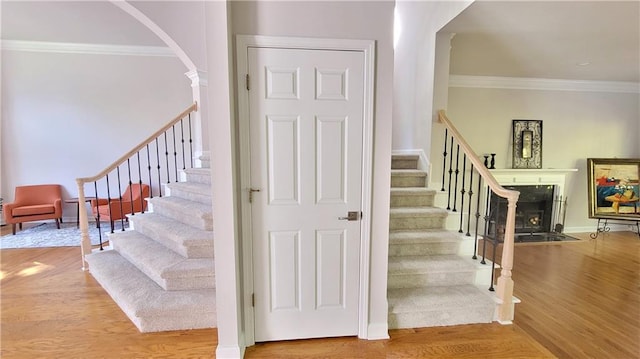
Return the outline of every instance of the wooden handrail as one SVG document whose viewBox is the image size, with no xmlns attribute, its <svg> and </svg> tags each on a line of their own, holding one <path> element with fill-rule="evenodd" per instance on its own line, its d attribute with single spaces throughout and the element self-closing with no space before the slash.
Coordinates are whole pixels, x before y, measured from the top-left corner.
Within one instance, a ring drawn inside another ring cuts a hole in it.
<svg viewBox="0 0 640 359">
<path fill-rule="evenodd" d="M 154 140 L 190 113 L 197 110 L 197 103 L 194 103 L 157 131 L 144 140 L 138 145 L 115 161 L 95 176 L 90 177 L 78 178 L 77 182 L 87 183 L 96 181 L 112 171 L 117 167 Z"/>
<path fill-rule="evenodd" d="M 486 167 L 481 160 L 475 153 L 470 146 L 455 127 L 452 124 L 446 115 L 445 110 L 440 110 L 438 113 L 439 122 L 443 123 L 446 126 L 465 153 L 476 169 L 485 180 L 487 184 L 492 190 L 496 194 L 504 198 L 517 200 L 519 195 L 519 191 L 510 190 L 506 189 L 500 185 L 490 171 Z"/>
<path fill-rule="evenodd" d="M 515 219 L 516 205 L 520 192 L 506 189 L 500 185 L 491 173 L 459 132 L 448 119 L 444 110 L 438 111 L 438 120 L 446 127 L 478 172 L 490 189 L 498 196 L 507 199 L 508 203 L 504 237 L 501 261 L 501 274 L 497 281 L 496 297 L 498 297 L 499 303 L 496 315 L 498 321 L 502 323 L 511 323 L 513 316 L 513 281 L 511 275 L 511 271 L 513 267 L 514 240 L 515 234 Z"/>
<path fill-rule="evenodd" d="M 194 103 L 162 127 L 114 162 L 96 175 L 91 177 L 77 178 L 76 181 L 78 188 L 78 203 L 85 203 L 85 197 L 84 185 L 87 183 L 95 182 L 104 177 L 124 163 L 135 154 L 152 142 L 158 137 L 167 131 L 192 112 L 197 111 L 198 103 Z M 82 269 L 87 271 L 88 267 L 85 256 L 92 252 L 91 242 L 88 229 L 88 217 L 86 211 L 80 210 L 78 214 L 79 218 L 79 223 L 81 235 L 81 247 Z"/>
</svg>

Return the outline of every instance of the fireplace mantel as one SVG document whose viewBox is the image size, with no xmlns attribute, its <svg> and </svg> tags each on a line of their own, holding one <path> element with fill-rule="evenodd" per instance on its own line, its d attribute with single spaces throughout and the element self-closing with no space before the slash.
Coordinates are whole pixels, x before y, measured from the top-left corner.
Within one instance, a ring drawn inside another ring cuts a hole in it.
<svg viewBox="0 0 640 359">
<path fill-rule="evenodd" d="M 504 186 L 507 185 L 554 185 L 558 186 L 557 194 L 564 196 L 565 194 L 564 190 L 567 175 L 578 171 L 578 169 L 558 169 L 550 168 L 548 169 L 491 169 L 490 171 L 496 179 L 499 184 Z"/>
</svg>

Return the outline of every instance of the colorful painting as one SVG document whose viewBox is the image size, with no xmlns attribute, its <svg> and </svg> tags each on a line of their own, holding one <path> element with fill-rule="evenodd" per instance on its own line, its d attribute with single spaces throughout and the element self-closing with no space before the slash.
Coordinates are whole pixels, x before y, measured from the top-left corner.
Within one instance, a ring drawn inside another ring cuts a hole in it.
<svg viewBox="0 0 640 359">
<path fill-rule="evenodd" d="M 640 159 L 587 159 L 589 202 L 589 218 L 640 218 L 640 185 L 639 181 L 640 175 Z"/>
</svg>

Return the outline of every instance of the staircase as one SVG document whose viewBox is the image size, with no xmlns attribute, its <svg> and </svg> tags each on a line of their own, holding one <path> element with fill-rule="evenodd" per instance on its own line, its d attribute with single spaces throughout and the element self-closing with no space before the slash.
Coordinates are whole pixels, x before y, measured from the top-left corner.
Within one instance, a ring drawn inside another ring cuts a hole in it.
<svg viewBox="0 0 640 359">
<path fill-rule="evenodd" d="M 434 206 L 435 190 L 427 189 L 427 173 L 418 169 L 418 156 L 401 155 L 392 157 L 391 198 L 388 280 L 389 329 L 442 326 L 476 323 L 488 323 L 493 320 L 496 305 L 488 290 L 490 279 L 485 279 L 486 275 L 490 276 L 490 271 L 471 259 L 472 251 L 463 257 L 461 243 L 464 241 L 457 232 L 446 230 L 444 226 L 449 213 L 445 210 Z"/>
<path fill-rule="evenodd" d="M 110 246 L 108 250 L 95 252 L 85 256 L 92 274 L 141 332 L 152 332 L 216 327 L 216 302 L 214 264 L 210 171 L 207 156 L 202 156 L 203 167 L 184 170 L 183 177 L 185 181 L 165 185 L 166 196 L 149 198 L 150 212 L 129 216 L 130 230 L 111 233 L 108 237 Z"/>
</svg>

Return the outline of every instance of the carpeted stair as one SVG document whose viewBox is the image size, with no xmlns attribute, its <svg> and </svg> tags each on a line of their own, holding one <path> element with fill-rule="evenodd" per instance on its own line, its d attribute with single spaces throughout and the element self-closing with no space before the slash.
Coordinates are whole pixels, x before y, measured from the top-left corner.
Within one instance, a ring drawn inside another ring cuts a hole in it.
<svg viewBox="0 0 640 359">
<path fill-rule="evenodd" d="M 183 176 L 185 181 L 166 185 L 166 195 L 148 199 L 150 212 L 129 216 L 130 230 L 109 235 L 110 250 L 92 253 L 87 259 L 91 273 L 138 328 L 142 332 L 167 331 L 216 327 L 216 304 L 213 241 L 213 225 L 211 199 L 210 170 L 208 166 L 208 155 L 199 158 L 205 168 L 185 169 Z"/>
<path fill-rule="evenodd" d="M 407 155 L 393 156 L 392 161 L 389 264 L 388 273 L 389 329 L 442 326 L 476 323 L 488 323 L 494 319 L 495 303 L 487 290 L 488 286 L 478 287 L 478 263 L 459 255 L 462 240 L 456 232 L 445 230 L 445 224 L 448 214 L 446 210 L 434 207 L 434 198 L 436 191 L 426 188 L 427 173 L 418 169 L 419 156 Z"/>
</svg>

